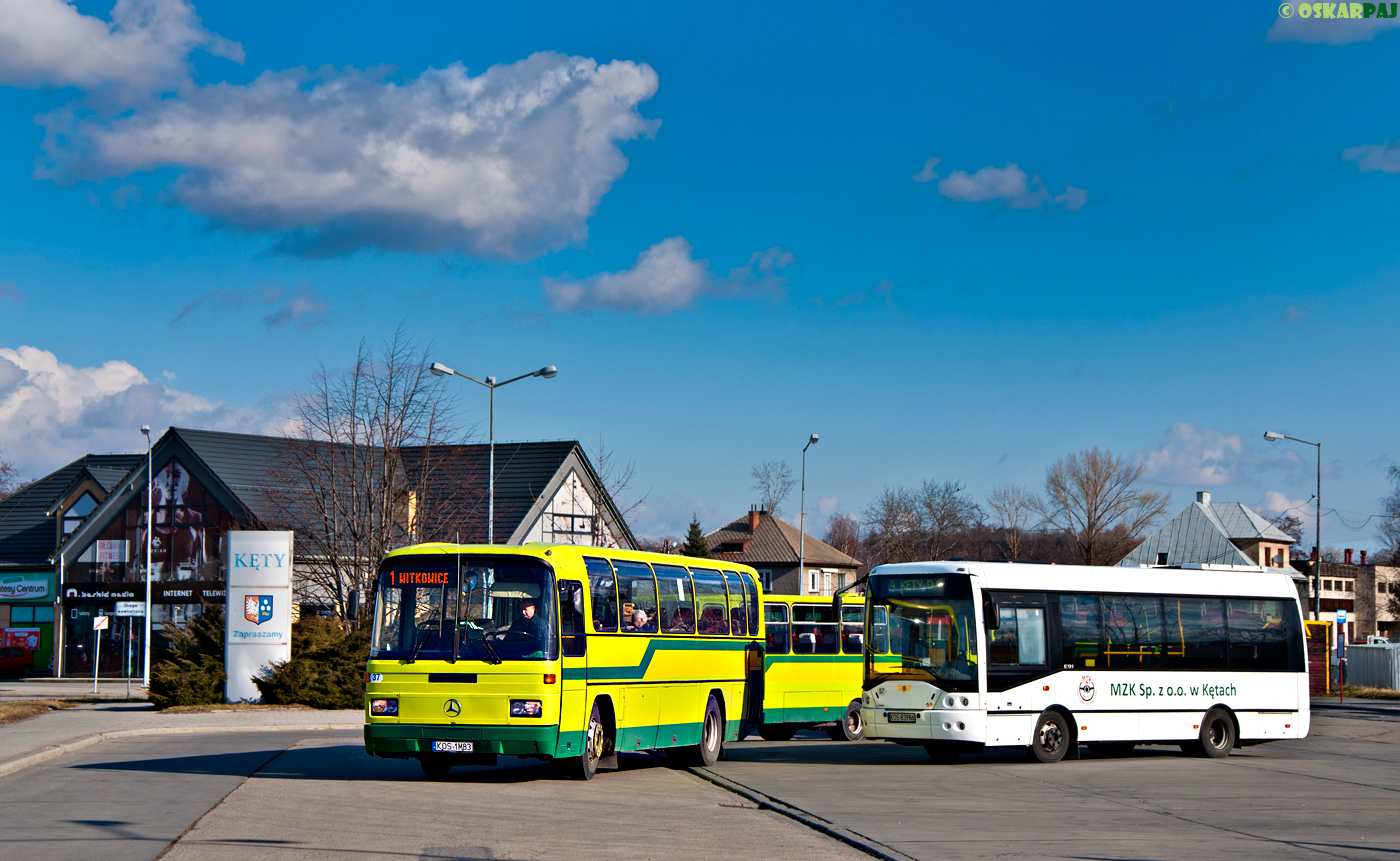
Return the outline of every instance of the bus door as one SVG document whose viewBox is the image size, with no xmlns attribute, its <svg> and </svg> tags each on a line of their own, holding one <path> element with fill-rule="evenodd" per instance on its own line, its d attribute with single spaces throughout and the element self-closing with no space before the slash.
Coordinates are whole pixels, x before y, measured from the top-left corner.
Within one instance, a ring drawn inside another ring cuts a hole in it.
<svg viewBox="0 0 1400 861">
<path fill-rule="evenodd" d="M 763 724 L 764 681 L 765 655 L 764 647 L 760 642 L 755 641 L 748 644 L 745 651 L 746 658 L 745 687 L 740 739 Z"/>
<path fill-rule="evenodd" d="M 1005 692 L 1047 676 L 1058 670 L 1059 656 L 1058 642 L 1052 643 L 1047 596 L 1043 593 L 986 592 L 987 609 L 995 608 L 998 618 L 986 620 L 988 644 L 988 692 Z"/>
<path fill-rule="evenodd" d="M 582 582 L 562 579 L 558 581 L 559 613 L 561 636 L 561 699 L 559 724 L 561 735 L 586 728 L 588 716 L 585 712 L 587 706 L 587 640 L 584 624 L 584 606 L 586 593 Z"/>
</svg>

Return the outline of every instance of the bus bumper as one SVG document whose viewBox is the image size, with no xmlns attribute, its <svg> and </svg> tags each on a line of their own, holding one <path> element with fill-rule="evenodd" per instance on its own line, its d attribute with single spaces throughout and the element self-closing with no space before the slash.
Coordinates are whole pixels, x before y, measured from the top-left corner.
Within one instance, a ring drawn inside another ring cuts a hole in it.
<svg viewBox="0 0 1400 861">
<path fill-rule="evenodd" d="M 364 728 L 365 748 L 368 755 L 392 758 L 407 758 L 430 752 L 432 741 L 467 741 L 473 743 L 473 754 L 529 756 L 554 756 L 559 737 L 558 726 L 452 726 L 393 724 L 366 724 Z"/>
<path fill-rule="evenodd" d="M 981 744 L 986 741 L 985 718 L 980 712 L 967 710 L 916 710 L 863 707 L 861 713 L 867 739 L 935 741 L 955 741 Z M 889 719 L 892 711 L 904 717 L 904 721 L 894 722 Z"/>
</svg>

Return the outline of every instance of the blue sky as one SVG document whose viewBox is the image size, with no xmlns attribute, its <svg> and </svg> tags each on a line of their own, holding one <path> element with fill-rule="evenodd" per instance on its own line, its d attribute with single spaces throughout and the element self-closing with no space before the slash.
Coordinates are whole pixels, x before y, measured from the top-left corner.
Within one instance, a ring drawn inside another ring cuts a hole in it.
<svg viewBox="0 0 1400 861">
<path fill-rule="evenodd" d="M 710 529 L 748 508 L 751 464 L 797 456 L 810 432 L 808 509 L 819 527 L 832 510 L 858 512 L 886 484 L 960 478 L 979 498 L 1004 481 L 1037 488 L 1055 457 L 1097 444 L 1146 463 L 1149 480 L 1184 504 L 1195 491 L 1277 509 L 1309 499 L 1313 450 L 1261 439 L 1268 428 L 1324 442 L 1324 544 L 1369 548 L 1387 467 L 1400 457 L 1395 389 L 1400 171 L 1397 35 L 1386 21 L 1280 20 L 1277 5 L 1085 5 L 1068 11 L 1029 4 L 612 5 L 601 11 L 572 4 L 283 4 L 139 0 L 122 4 L 0 0 L 0 128 L 0 451 L 32 476 L 91 450 L 136 449 L 142 422 L 267 431 L 318 363 L 346 364 L 360 339 L 381 340 L 400 324 L 464 373 L 510 376 L 552 362 L 557 379 L 523 381 L 499 393 L 499 437 L 599 439 L 638 466 L 638 488 L 652 492 L 638 531 L 677 533 L 694 511 Z M 481 419 L 485 400 L 467 391 L 468 420 Z"/>
</svg>

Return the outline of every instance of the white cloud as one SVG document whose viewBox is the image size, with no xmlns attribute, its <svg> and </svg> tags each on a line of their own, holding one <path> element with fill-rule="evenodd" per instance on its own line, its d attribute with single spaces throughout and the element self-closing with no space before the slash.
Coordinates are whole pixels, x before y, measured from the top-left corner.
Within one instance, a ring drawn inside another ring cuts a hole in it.
<svg viewBox="0 0 1400 861">
<path fill-rule="evenodd" d="M 178 329 L 192 315 L 203 306 L 210 305 L 240 309 L 248 305 L 276 306 L 261 319 L 270 328 L 284 328 L 288 325 L 295 325 L 304 331 L 329 322 L 330 311 L 326 302 L 321 299 L 316 291 L 305 284 L 301 285 L 289 292 L 282 286 L 265 287 L 258 291 L 240 290 L 216 290 L 207 292 L 184 306 L 170 322 L 170 329 Z"/>
<path fill-rule="evenodd" d="M 1400 140 L 1393 143 L 1388 140 L 1384 143 L 1377 145 L 1362 145 L 1346 149 L 1342 154 L 1344 161 L 1357 161 L 1359 172 L 1364 173 L 1380 171 L 1389 174 L 1400 172 Z"/>
<path fill-rule="evenodd" d="M 1144 466 L 1144 477 L 1165 484 L 1187 485 L 1202 488 L 1236 483 L 1240 480 L 1244 454 L 1243 440 L 1240 434 L 1226 434 L 1215 428 L 1201 428 L 1190 422 L 1178 422 L 1170 428 L 1157 448 L 1139 453 L 1136 460 Z"/>
<path fill-rule="evenodd" d="M 1050 203 L 1062 205 L 1068 211 L 1079 211 L 1087 201 L 1087 191 L 1069 185 L 1059 196 L 1052 196 L 1040 176 L 1030 177 L 1015 163 L 1010 163 L 1004 168 L 988 166 L 970 174 L 963 170 L 956 170 L 938 183 L 938 193 L 952 200 L 967 202 L 983 202 L 997 200 L 1010 209 L 1038 209 Z"/>
<path fill-rule="evenodd" d="M 582 314 L 597 309 L 655 314 L 672 312 L 688 307 L 704 295 L 723 297 L 742 296 L 752 298 L 766 294 L 783 295 L 788 280 L 777 272 L 796 261 L 792 252 L 776 247 L 752 254 L 744 266 L 731 269 L 727 277 L 718 279 L 710 270 L 708 259 L 693 259 L 691 245 L 680 235 L 661 241 L 642 252 L 631 268 L 615 272 L 599 273 L 580 280 L 545 278 L 543 285 L 553 310 Z"/>
<path fill-rule="evenodd" d="M 14 462 L 24 476 L 37 476 L 90 452 L 131 451 L 144 446 L 137 429 L 144 423 L 156 428 L 181 425 L 250 432 L 275 432 L 277 425 L 269 414 L 257 409 L 240 409 L 150 381 L 137 369 L 126 361 L 110 360 L 97 367 L 76 367 L 60 362 L 54 353 L 23 345 L 16 349 L 0 348 L 0 433 L 6 459 Z"/>
<path fill-rule="evenodd" d="M 1353 6 L 1359 12 L 1364 11 L 1364 4 L 1294 4 L 1294 14 L 1287 18 L 1279 17 L 1267 32 L 1266 39 L 1270 42 L 1300 42 L 1321 44 L 1340 45 L 1372 40 L 1381 32 L 1400 26 L 1400 19 L 1372 17 L 1321 17 L 1325 6 L 1346 7 L 1343 11 L 1350 11 Z M 1301 14 L 1304 6 L 1309 6 L 1312 13 L 1306 19 Z"/>
<path fill-rule="evenodd" d="M 0 283 L 0 301 L 2 301 L 17 305 L 23 304 L 26 298 L 25 294 L 12 282 Z"/>
<path fill-rule="evenodd" d="M 65 0 L 0 0 L 0 83 L 17 86 L 74 86 L 86 89 L 123 88 L 140 91 L 159 91 L 175 87 L 189 78 L 187 55 L 195 48 L 242 63 L 244 56 L 242 47 L 204 29 L 192 5 L 182 0 L 118 0 L 111 11 L 111 22 L 82 14 Z"/>
<path fill-rule="evenodd" d="M 223 225 L 277 236 L 279 250 L 313 256 L 348 253 L 367 246 L 426 253 L 457 251 L 477 256 L 524 259 L 583 240 L 600 199 L 628 165 L 617 143 L 653 133 L 658 124 L 639 116 L 635 108 L 655 93 L 658 79 L 651 67 L 620 60 L 601 65 L 588 58 L 540 52 L 513 64 L 493 66 L 473 78 L 461 64 L 426 71 L 402 85 L 384 80 L 383 71 L 337 70 L 266 72 L 246 86 L 223 84 L 186 88 L 182 93 L 110 119 L 61 111 L 48 115 L 45 176 L 124 177 L 140 171 L 173 168 L 180 174 L 169 190 L 170 199 Z"/>
<path fill-rule="evenodd" d="M 938 176 L 934 169 L 936 165 L 940 163 L 942 159 L 938 157 L 928 159 L 921 170 L 912 175 L 913 181 L 917 183 L 925 183 L 930 181 Z"/>
</svg>

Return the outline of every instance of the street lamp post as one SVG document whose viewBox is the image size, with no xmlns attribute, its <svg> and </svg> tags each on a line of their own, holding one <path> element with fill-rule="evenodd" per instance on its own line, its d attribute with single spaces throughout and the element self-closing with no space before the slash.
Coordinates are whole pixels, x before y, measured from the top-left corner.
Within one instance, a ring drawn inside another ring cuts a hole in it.
<svg viewBox="0 0 1400 861">
<path fill-rule="evenodd" d="M 145 584 L 145 605 L 143 651 L 143 687 L 149 691 L 151 666 L 150 658 L 151 652 L 150 644 L 152 629 L 151 617 L 152 613 L 151 586 L 153 518 L 152 514 L 153 506 L 152 446 L 149 425 L 142 425 L 140 431 L 146 437 L 148 452 L 147 475 L 148 479 L 147 496 Z"/>
<path fill-rule="evenodd" d="M 808 579 L 805 569 L 805 460 L 807 449 L 818 442 L 818 435 L 813 433 L 802 451 L 802 460 L 799 521 L 799 581 Z"/>
<path fill-rule="evenodd" d="M 1267 430 L 1264 435 L 1265 440 L 1272 442 L 1285 439 L 1316 447 L 1317 453 L 1316 517 L 1315 522 L 1315 551 L 1316 555 L 1313 565 L 1313 591 L 1314 595 L 1313 608 L 1314 621 L 1320 620 L 1320 568 L 1322 560 L 1322 554 L 1320 538 L 1320 523 L 1322 512 L 1320 495 L 1321 471 L 1321 448 L 1320 443 L 1307 441 L 1280 433 Z"/>
<path fill-rule="evenodd" d="M 486 387 L 490 391 L 489 404 L 488 433 L 489 437 L 488 516 L 488 544 L 494 544 L 494 389 L 528 377 L 542 377 L 548 379 L 557 375 L 557 368 L 553 365 L 546 366 L 536 371 L 514 377 L 498 383 L 495 377 L 488 376 L 482 381 L 451 369 L 443 364 L 434 362 L 429 369 L 434 376 L 454 375 Z"/>
</svg>

